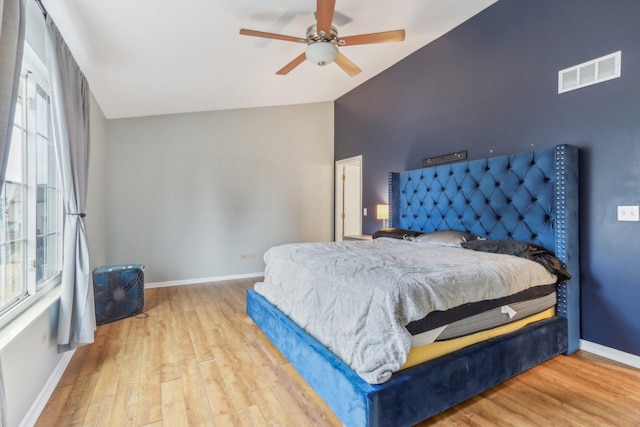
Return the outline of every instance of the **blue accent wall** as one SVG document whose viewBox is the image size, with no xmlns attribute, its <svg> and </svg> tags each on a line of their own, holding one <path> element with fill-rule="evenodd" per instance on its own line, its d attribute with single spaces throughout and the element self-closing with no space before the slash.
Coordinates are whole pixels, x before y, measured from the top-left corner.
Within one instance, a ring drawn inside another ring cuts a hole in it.
<svg viewBox="0 0 640 427">
<path fill-rule="evenodd" d="M 374 214 L 376 204 L 387 201 L 387 172 L 419 168 L 423 158 L 467 149 L 469 160 L 567 144 L 580 146 L 581 260 L 582 296 L 582 339 L 640 356 L 640 222 L 618 222 L 616 205 L 640 205 L 640 8 L 638 0 L 501 0 L 462 25 L 335 101 L 335 160 L 363 155 L 363 206 Z M 557 94 L 558 71 L 618 51 L 622 51 L 622 77 L 564 94 Z M 370 215 L 363 218 L 363 232 L 372 233 L 382 223 Z"/>
</svg>

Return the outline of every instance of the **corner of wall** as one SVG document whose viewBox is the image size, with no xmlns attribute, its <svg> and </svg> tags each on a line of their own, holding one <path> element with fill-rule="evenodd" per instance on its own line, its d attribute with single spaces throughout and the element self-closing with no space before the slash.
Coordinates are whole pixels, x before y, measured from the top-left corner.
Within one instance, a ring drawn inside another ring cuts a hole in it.
<svg viewBox="0 0 640 427">
<path fill-rule="evenodd" d="M 87 229 L 92 267 L 103 265 L 107 263 L 107 241 L 108 237 L 106 212 L 107 204 L 107 173 L 108 169 L 106 152 L 107 146 L 107 121 L 98 103 L 92 93 L 90 108 L 90 152 L 89 179 L 86 210 L 87 216 L 85 222 Z"/>
</svg>

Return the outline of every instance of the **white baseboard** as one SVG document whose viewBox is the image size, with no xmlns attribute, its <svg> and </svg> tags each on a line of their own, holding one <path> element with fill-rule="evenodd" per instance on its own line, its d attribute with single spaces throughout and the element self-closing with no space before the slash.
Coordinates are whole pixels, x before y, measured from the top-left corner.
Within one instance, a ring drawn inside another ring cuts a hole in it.
<svg viewBox="0 0 640 427">
<path fill-rule="evenodd" d="M 74 350 L 63 353 L 55 368 L 46 383 L 29 409 L 29 410 L 18 427 L 30 427 L 34 426 L 45 407 L 49 399 L 53 393 L 58 383 L 71 360 L 75 350 Z"/>
<path fill-rule="evenodd" d="M 160 282 L 149 283 L 145 283 L 145 288 L 157 288 L 173 286 L 178 286 L 196 284 L 215 282 L 230 280 L 242 279 L 251 278 L 262 277 L 264 274 L 264 272 L 258 272 L 256 273 L 251 273 L 235 275 L 223 276 L 212 277 L 206 278 L 192 279 L 172 281 Z"/>
<path fill-rule="evenodd" d="M 598 344 L 584 340 L 580 340 L 580 349 L 609 359 L 627 365 L 640 369 L 640 356 L 638 356 Z"/>
</svg>

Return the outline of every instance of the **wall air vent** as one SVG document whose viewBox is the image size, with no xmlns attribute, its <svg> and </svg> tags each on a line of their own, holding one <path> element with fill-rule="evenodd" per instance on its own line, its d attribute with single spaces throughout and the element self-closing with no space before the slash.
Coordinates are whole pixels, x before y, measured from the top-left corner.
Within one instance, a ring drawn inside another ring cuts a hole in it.
<svg viewBox="0 0 640 427">
<path fill-rule="evenodd" d="M 577 89 L 619 77 L 621 76 L 621 51 L 601 57 L 569 68 L 559 71 L 558 78 L 558 93 L 562 93 Z"/>
</svg>

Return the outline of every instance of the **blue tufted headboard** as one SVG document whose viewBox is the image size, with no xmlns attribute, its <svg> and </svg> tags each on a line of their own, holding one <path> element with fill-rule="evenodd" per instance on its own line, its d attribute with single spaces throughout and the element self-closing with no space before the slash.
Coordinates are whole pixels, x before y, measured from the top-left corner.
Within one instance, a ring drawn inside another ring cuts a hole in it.
<svg viewBox="0 0 640 427">
<path fill-rule="evenodd" d="M 558 290 L 558 314 L 569 320 L 569 354 L 579 348 L 579 282 L 578 209 L 578 148 L 573 146 L 561 145 L 553 148 L 485 159 L 442 165 L 398 173 L 389 173 L 390 226 L 418 231 L 455 230 L 468 231 L 488 239 L 510 239 L 531 242 L 547 248 L 566 264 L 572 278 Z"/>
</svg>

